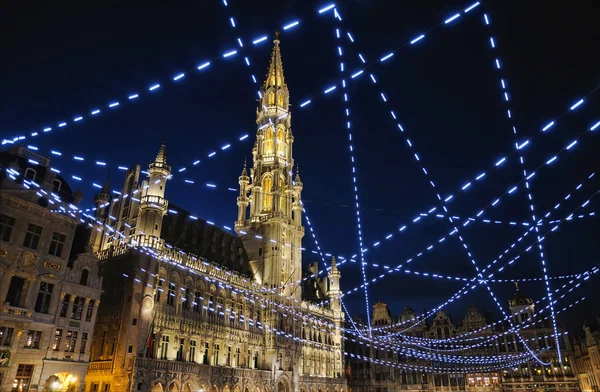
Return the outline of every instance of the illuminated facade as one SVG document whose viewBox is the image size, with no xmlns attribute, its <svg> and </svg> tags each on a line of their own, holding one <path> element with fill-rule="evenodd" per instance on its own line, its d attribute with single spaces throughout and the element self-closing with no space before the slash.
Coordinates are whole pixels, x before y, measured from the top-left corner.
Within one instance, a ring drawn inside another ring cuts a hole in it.
<svg viewBox="0 0 600 392">
<path fill-rule="evenodd" d="M 600 390 L 600 330 L 596 324 L 595 329 L 589 324 L 584 326 L 585 335 L 583 339 L 579 339 L 574 342 L 575 367 L 581 383 L 582 390 L 586 392 L 594 392 Z M 599 325 L 600 319 L 597 319 Z"/>
<path fill-rule="evenodd" d="M 4 169 L 12 169 L 22 175 L 13 179 L 7 178 L 7 170 L 0 171 L 0 281 L 0 391 L 31 392 L 83 392 L 83 383 L 89 363 L 90 345 L 100 298 L 102 279 L 99 274 L 97 257 L 86 246 L 85 230 L 79 226 L 79 219 L 66 213 L 53 213 L 48 208 L 74 208 L 82 198 L 80 192 L 73 193 L 64 179 L 49 170 L 50 160 L 20 146 L 0 153 L 0 162 Z"/>
<path fill-rule="evenodd" d="M 90 240 L 101 261 L 105 279 L 103 299 L 92 344 L 92 361 L 85 384 L 90 391 L 249 392 L 344 392 L 346 384 L 343 374 L 343 340 L 340 332 L 344 319 L 339 299 L 341 275 L 333 260 L 328 276 L 306 280 L 303 286 L 301 242 L 304 232 L 301 220 L 302 205 L 300 199 L 302 184 L 298 175 L 293 179 L 292 137 L 288 90 L 284 80 L 279 43 L 276 39 L 256 119 L 258 126 L 250 171 L 245 167 L 239 179 L 238 216 L 235 225 L 236 236 L 188 213 L 165 199 L 166 181 L 171 173 L 164 141 L 147 171 L 148 179 L 140 182 L 141 166 L 128 170 L 120 199 L 111 199 L 107 188 L 97 196 L 96 225 Z M 319 274 L 315 263 L 309 266 L 311 274 Z M 326 307 L 315 304 L 328 299 Z"/>
<path fill-rule="evenodd" d="M 353 392 L 396 392 L 404 390 L 435 391 L 469 391 L 474 392 L 515 391 L 580 391 L 579 382 L 572 367 L 573 357 L 569 340 L 566 334 L 561 335 L 562 364 L 558 363 L 556 351 L 553 346 L 554 342 L 552 326 L 543 320 L 535 326 L 526 327 L 520 334 L 532 350 L 548 349 L 539 356 L 545 362 L 552 362 L 547 366 L 543 366 L 533 359 L 507 369 L 486 373 L 466 374 L 457 368 L 457 372 L 424 372 L 401 368 L 404 364 L 434 368 L 452 366 L 449 362 L 439 362 L 402 355 L 383 349 L 374 349 L 356 341 L 354 335 L 348 335 L 347 351 L 357 356 L 384 360 L 399 364 L 397 368 L 361 360 L 351 359 L 348 386 Z M 411 325 L 416 325 L 403 334 L 417 338 L 446 339 L 470 332 L 472 337 L 481 337 L 474 342 L 487 341 L 484 345 L 462 352 L 466 355 L 481 356 L 503 355 L 512 356 L 527 352 L 523 344 L 514 333 L 501 333 L 511 327 L 500 322 L 493 328 L 479 329 L 492 323 L 491 319 L 480 314 L 474 306 L 469 306 L 466 316 L 456 323 L 442 311 L 438 311 L 433 318 L 418 320 L 415 311 L 406 307 L 396 322 L 405 324 L 385 330 L 386 333 L 402 330 Z M 533 301 L 517 291 L 509 304 L 511 313 L 520 313 L 512 317 L 515 324 L 537 321 L 541 318 L 534 311 Z M 395 324 L 387 305 L 378 302 L 374 306 L 372 325 L 374 335 L 383 334 L 383 330 L 378 332 L 377 328 Z M 402 347 L 419 347 L 405 343 Z M 414 318 L 414 322 L 406 323 Z"/>
</svg>

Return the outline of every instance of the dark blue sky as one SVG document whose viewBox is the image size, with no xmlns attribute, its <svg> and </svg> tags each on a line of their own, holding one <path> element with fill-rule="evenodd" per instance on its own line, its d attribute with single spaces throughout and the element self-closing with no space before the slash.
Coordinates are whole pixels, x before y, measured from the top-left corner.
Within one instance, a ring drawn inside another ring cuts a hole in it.
<svg viewBox="0 0 600 392">
<path fill-rule="evenodd" d="M 349 151 L 340 94 L 315 98 L 310 106 L 300 109 L 299 104 L 340 79 L 333 18 L 317 15 L 318 2 L 231 2 L 228 10 L 217 0 L 208 2 L 104 2 L 101 7 L 75 3 L 45 8 L 20 5 L 5 6 L 0 21 L 1 62 L 0 137 L 25 134 L 101 107 L 107 113 L 29 141 L 47 155 L 51 149 L 63 151 L 63 156 L 52 160 L 64 173 L 76 173 L 85 179 L 81 185 L 89 204 L 93 196 L 92 181 L 99 183 L 106 179 L 108 169 L 92 165 L 93 160 L 105 160 L 110 166 L 146 164 L 155 156 L 165 128 L 168 142 L 167 157 L 174 169 L 189 166 L 184 175 L 169 182 L 166 195 L 171 201 L 216 224 L 232 226 L 236 216 L 235 193 L 226 190 L 236 186 L 244 158 L 250 158 L 255 128 L 256 92 L 249 74 L 253 72 L 262 83 L 270 55 L 271 43 L 247 50 L 252 66 L 246 67 L 241 56 L 218 59 L 239 37 L 252 38 L 279 30 L 288 20 L 301 19 L 300 25 L 280 36 L 285 76 L 291 93 L 294 154 L 302 175 L 305 204 L 323 248 L 337 255 L 352 255 L 358 251 Z M 401 48 L 391 61 L 371 67 L 379 82 L 375 89 L 366 75 L 349 86 L 365 244 L 370 245 L 412 221 L 418 213 L 436 206 L 436 197 L 388 113 L 393 108 L 442 195 L 453 193 L 500 157 L 512 152 L 514 141 L 493 60 L 499 56 L 510 95 L 512 112 L 521 140 L 532 140 L 524 155 L 527 171 L 533 170 L 600 119 L 597 93 L 588 97 L 581 109 L 558 116 L 599 85 L 599 32 L 594 27 L 592 2 L 579 2 L 575 8 L 536 0 L 487 3 L 450 25 L 432 30 L 420 44 Z M 468 6 L 469 2 L 354 2 L 341 2 L 342 30 L 353 33 L 355 45 L 344 39 L 346 66 L 353 70 L 359 67 L 358 52 L 372 62 Z M 597 167 L 598 136 L 584 135 L 577 146 L 550 167 L 542 169 L 531 184 L 537 212 L 546 212 Z M 550 276 L 579 272 L 598 264 L 597 217 L 566 223 L 544 242 Z M 395 274 L 370 289 L 370 300 L 387 302 L 396 316 L 405 304 L 419 310 L 436 306 L 460 287 L 460 283 L 435 281 Z M 436 241 L 451 228 L 447 221 L 429 218 L 365 254 L 368 262 L 395 266 Z M 452 215 L 472 216 L 522 178 L 519 166 L 514 160 L 501 169 L 490 170 L 484 181 L 448 205 Z M 462 232 L 478 264 L 486 265 L 522 233 L 523 227 L 473 223 Z M 475 271 L 456 237 L 451 239 L 411 265 L 414 270 L 470 277 Z M 488 219 L 507 221 L 530 221 L 526 192 L 520 190 L 486 212 Z M 539 252 L 530 252 L 499 277 L 540 277 L 541 271 Z M 448 309 L 460 318 L 471 302 L 484 309 L 495 306 L 483 288 Z M 560 220 L 597 189 L 600 181 L 591 180 L 553 216 Z M 358 263 L 342 267 L 344 290 L 362 282 Z M 574 327 L 583 321 L 585 310 L 595 316 L 599 301 L 591 301 L 574 310 L 568 322 Z M 363 295 L 355 294 L 345 299 L 353 313 L 365 316 Z M 213 64 L 203 72 L 193 71 L 176 84 L 171 77 L 213 58 Z M 509 284 L 494 285 L 503 306 L 514 290 Z M 536 299 L 545 294 L 542 284 L 520 285 Z M 538 131 L 553 118 L 558 124 L 544 137 Z M 209 159 L 206 155 L 229 142 L 232 148 Z M 113 189 L 121 188 L 122 178 L 113 169 Z M 143 92 L 138 102 L 125 102 L 129 93 Z M 150 95 L 146 89 L 157 81 L 164 86 Z M 107 102 L 121 100 L 121 107 L 108 111 Z M 490 15 L 492 27 L 483 26 L 483 11 Z M 88 159 L 82 164 L 69 159 L 78 153 Z M 496 37 L 497 51 L 490 50 L 489 35 Z M 383 89 L 390 105 L 383 106 L 379 94 Z M 382 270 L 367 268 L 367 276 L 378 276 Z M 586 287 L 571 297 L 572 301 L 589 292 Z M 308 234 L 303 242 L 308 249 L 315 248 Z M 231 15 L 237 20 L 235 32 L 228 23 Z M 586 207 L 588 212 L 596 211 L 597 200 Z M 236 140 L 245 133 L 251 134 L 244 143 Z M 219 185 L 215 190 L 201 185 L 208 182 Z M 314 261 L 316 256 L 308 252 L 304 262 Z M 190 165 L 198 157 L 203 161 L 196 168 Z M 182 178 L 194 179 L 195 185 L 184 184 Z M 524 246 L 505 257 L 519 255 Z"/>
</svg>

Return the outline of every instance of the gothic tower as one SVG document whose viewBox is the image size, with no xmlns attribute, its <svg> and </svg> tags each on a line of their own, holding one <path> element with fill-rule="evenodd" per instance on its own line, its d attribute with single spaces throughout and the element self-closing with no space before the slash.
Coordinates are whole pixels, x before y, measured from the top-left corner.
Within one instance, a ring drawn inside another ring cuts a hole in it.
<svg viewBox="0 0 600 392">
<path fill-rule="evenodd" d="M 237 201 L 238 209 L 238 219 L 235 223 L 235 229 L 243 240 L 257 281 L 271 288 L 276 288 L 284 295 L 299 299 L 301 295 L 300 283 L 302 263 L 301 245 L 304 232 L 301 219 L 302 209 L 301 197 L 302 185 L 298 174 L 293 178 L 293 166 L 292 145 L 294 140 L 291 128 L 291 114 L 289 110 L 289 93 L 284 77 L 279 42 L 276 37 L 266 78 L 261 90 L 261 105 L 257 110 L 256 122 L 258 127 L 255 143 L 252 152 L 253 158 L 249 177 L 245 166 L 239 179 L 240 193 Z"/>
<path fill-rule="evenodd" d="M 167 211 L 168 205 L 168 201 L 164 198 L 167 179 L 168 179 L 171 173 L 171 167 L 167 164 L 166 155 L 166 142 L 163 140 L 156 158 L 153 162 L 149 164 L 148 173 L 149 179 L 142 182 L 142 195 L 140 201 L 139 214 L 137 219 L 136 236 L 136 244 L 150 247 L 156 249 L 160 249 L 162 242 L 160 237 L 163 218 Z"/>
</svg>

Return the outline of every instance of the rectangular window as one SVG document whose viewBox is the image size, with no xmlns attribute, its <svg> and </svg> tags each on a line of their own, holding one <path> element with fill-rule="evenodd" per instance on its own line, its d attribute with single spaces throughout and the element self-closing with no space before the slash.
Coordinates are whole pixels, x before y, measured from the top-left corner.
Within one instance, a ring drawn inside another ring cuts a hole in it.
<svg viewBox="0 0 600 392">
<path fill-rule="evenodd" d="M 23 291 L 25 284 L 25 279 L 16 276 L 12 276 L 6 297 L 5 302 L 8 302 L 10 306 L 20 307 L 21 300 L 24 295 Z"/>
<path fill-rule="evenodd" d="M 65 344 L 65 352 L 74 352 L 78 333 L 77 331 L 69 330 L 68 330 L 66 335 Z"/>
<path fill-rule="evenodd" d="M 169 283 L 168 288 L 167 305 L 172 306 L 174 305 L 176 295 L 175 292 L 175 284 L 173 283 Z"/>
<path fill-rule="evenodd" d="M 2 241 L 9 242 L 11 237 L 12 232 L 14 228 L 15 222 L 15 218 L 6 215 L 0 214 L 0 240 Z"/>
<path fill-rule="evenodd" d="M 227 348 L 226 365 L 228 367 L 232 366 L 231 365 L 231 348 L 229 345 Z"/>
<path fill-rule="evenodd" d="M 27 230 L 23 245 L 25 247 L 33 249 L 37 249 L 41 235 L 42 231 L 42 227 L 30 223 Z"/>
<path fill-rule="evenodd" d="M 209 343 L 205 343 L 205 350 L 203 358 L 203 363 L 204 365 L 208 365 L 209 363 L 208 359 L 209 353 Z"/>
<path fill-rule="evenodd" d="M 35 307 L 35 311 L 39 313 L 43 313 L 47 314 L 49 312 L 49 308 L 53 290 L 53 284 L 45 282 L 41 282 L 40 285 L 36 302 Z"/>
<path fill-rule="evenodd" d="M 188 362 L 195 362 L 196 354 L 196 341 L 194 340 L 190 340 L 190 344 L 188 356 Z"/>
<path fill-rule="evenodd" d="M 31 379 L 34 367 L 34 365 L 28 364 L 19 364 L 18 366 L 16 375 L 13 384 L 13 391 L 28 391 L 29 389 Z"/>
<path fill-rule="evenodd" d="M 40 346 L 41 337 L 42 331 L 28 330 L 26 338 L 25 346 L 23 347 L 28 348 L 39 348 Z"/>
<path fill-rule="evenodd" d="M 81 317 L 85 300 L 83 297 L 81 297 L 77 296 L 74 301 L 71 313 L 71 319 L 80 320 L 81 320 Z"/>
<path fill-rule="evenodd" d="M 184 339 L 179 339 L 179 347 L 176 356 L 176 360 L 179 361 L 183 361 L 184 342 Z"/>
<path fill-rule="evenodd" d="M 63 299 L 62 304 L 61 302 L 60 317 L 66 317 L 70 301 L 70 295 L 68 294 L 66 294 Z"/>
<path fill-rule="evenodd" d="M 95 304 L 95 302 L 94 300 L 90 300 L 90 301 L 87 308 L 85 321 L 92 321 L 93 312 Z"/>
<path fill-rule="evenodd" d="M 10 346 L 12 342 L 12 340 L 14 329 L 12 328 L 4 327 L 0 327 L 0 346 Z"/>
<path fill-rule="evenodd" d="M 219 363 L 219 354 L 220 346 L 217 344 L 214 345 L 213 361 L 213 365 L 218 365 Z"/>
<path fill-rule="evenodd" d="M 52 234 L 52 238 L 49 249 L 49 254 L 57 257 L 61 257 L 66 240 L 66 236 L 62 234 L 55 232 Z"/>
<path fill-rule="evenodd" d="M 82 332 L 82 336 L 80 349 L 80 353 L 84 353 L 86 352 L 88 337 L 88 332 Z"/>
<path fill-rule="evenodd" d="M 162 336 L 161 344 L 160 357 L 162 359 L 167 359 L 168 353 L 169 340 L 169 336 Z"/>
<path fill-rule="evenodd" d="M 60 345 L 62 340 L 63 335 L 63 331 L 62 329 L 58 329 L 55 331 L 55 335 L 53 345 L 53 350 L 57 351 L 60 349 Z"/>
</svg>

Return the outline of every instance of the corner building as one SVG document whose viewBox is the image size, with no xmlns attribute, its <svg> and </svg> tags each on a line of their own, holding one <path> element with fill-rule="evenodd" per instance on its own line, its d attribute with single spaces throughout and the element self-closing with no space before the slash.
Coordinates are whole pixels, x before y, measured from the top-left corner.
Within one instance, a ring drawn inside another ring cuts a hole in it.
<svg viewBox="0 0 600 392">
<path fill-rule="evenodd" d="M 89 391 L 249 392 L 346 392 L 343 365 L 343 339 L 341 334 L 344 318 L 339 300 L 341 275 L 333 260 L 328 275 L 319 279 L 317 264 L 307 266 L 312 278 L 304 281 L 301 247 L 304 230 L 302 223 L 301 181 L 294 169 L 289 93 L 284 79 L 279 42 L 276 38 L 256 118 L 257 130 L 250 168 L 245 165 L 239 178 L 238 216 L 234 226 L 237 236 L 195 216 L 167 201 L 165 193 L 170 172 L 165 142 L 146 172 L 149 179 L 140 182 L 141 166 L 128 170 L 120 199 L 111 199 L 107 186 L 97 197 L 96 224 L 89 241 L 100 258 L 104 277 L 104 293 L 92 346 L 92 362 L 85 382 Z"/>
<path fill-rule="evenodd" d="M 99 274 L 98 259 L 85 245 L 87 240 L 77 217 L 67 212 L 75 210 L 82 197 L 81 191 L 73 192 L 64 178 L 50 170 L 50 160 L 20 145 L 0 153 L 0 273 L 0 392 L 40 392 L 44 391 L 81 392 L 90 359 L 90 346 L 101 293 L 102 278 Z M 51 212 L 60 207 L 62 212 Z"/>
</svg>

